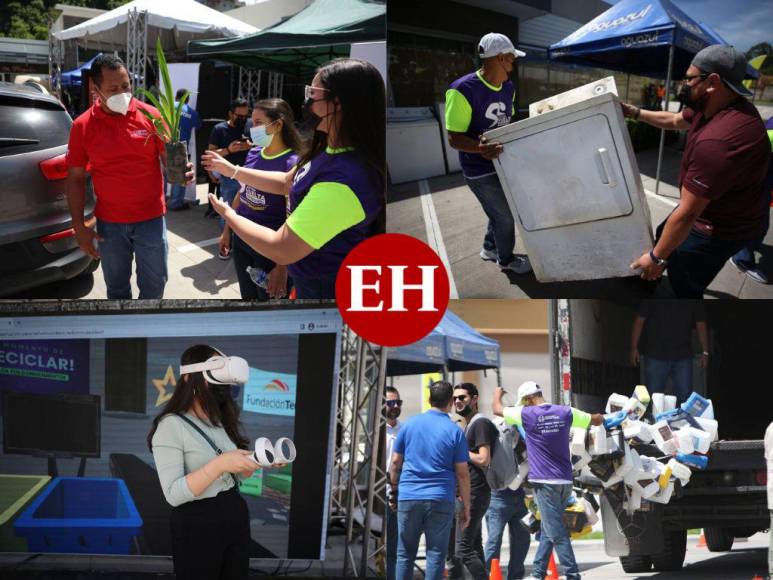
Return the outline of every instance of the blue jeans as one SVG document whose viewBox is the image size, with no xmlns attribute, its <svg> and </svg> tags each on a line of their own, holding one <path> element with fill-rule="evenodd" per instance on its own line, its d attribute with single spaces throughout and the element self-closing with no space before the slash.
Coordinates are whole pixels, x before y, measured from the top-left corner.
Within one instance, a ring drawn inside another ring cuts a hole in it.
<svg viewBox="0 0 773 580">
<path fill-rule="evenodd" d="M 387 580 L 395 580 L 396 576 L 397 549 L 398 537 L 398 522 L 397 513 L 386 507 L 387 529 L 386 554 L 386 576 Z"/>
<path fill-rule="evenodd" d="M 524 562 L 530 545 L 530 535 L 527 529 L 521 521 L 528 511 L 524 502 L 524 491 L 520 489 L 515 492 L 505 491 L 492 491 L 489 507 L 486 517 L 486 522 L 488 537 L 485 548 L 486 567 L 490 571 L 491 559 L 499 559 L 505 525 L 509 527 L 509 562 L 507 568 L 507 580 L 514 580 L 523 578 L 525 574 Z"/>
<path fill-rule="evenodd" d="M 169 209 L 177 209 L 182 208 L 185 202 L 186 185 L 172 184 L 171 187 L 171 191 L 168 206 Z"/>
<path fill-rule="evenodd" d="M 551 552 L 555 549 L 557 557 L 565 572 L 567 580 L 577 580 L 581 578 L 571 544 L 570 536 L 563 519 L 563 513 L 572 492 L 572 484 L 545 484 L 533 483 L 535 497 L 541 516 L 541 528 L 539 544 L 533 565 L 532 576 L 540 578 L 545 577 Z"/>
<path fill-rule="evenodd" d="M 683 243 L 669 256 L 667 265 L 668 279 L 675 296 L 679 298 L 702 299 L 705 290 L 722 268 L 727 260 L 743 248 L 749 246 L 754 240 L 723 240 L 708 236 L 692 229 Z M 658 227 L 656 238 L 660 238 L 665 222 Z"/>
<path fill-rule="evenodd" d="M 103 239 L 98 246 L 101 259 L 101 265 L 107 289 L 107 299 L 132 299 L 130 280 L 133 257 L 136 261 L 136 273 L 140 299 L 162 299 L 168 277 L 167 262 L 168 248 L 164 216 L 135 223 L 116 223 L 97 220 L 97 231 Z"/>
<path fill-rule="evenodd" d="M 397 580 L 412 580 L 414 563 L 422 533 L 425 535 L 426 551 L 426 561 L 425 580 L 440 580 L 443 575 L 445 558 L 451 529 L 454 519 L 454 503 L 450 501 L 419 501 L 407 500 L 398 502 L 398 542 L 396 576 Z"/>
<path fill-rule="evenodd" d="M 516 241 L 514 219 L 498 177 L 496 174 L 476 179 L 465 179 L 466 183 L 478 200 L 489 220 L 483 246 L 487 251 L 496 251 L 499 265 L 504 266 L 510 263 L 514 257 L 514 250 Z"/>
<path fill-rule="evenodd" d="M 754 252 L 760 249 L 762 245 L 769 228 L 770 222 L 770 209 L 766 203 L 766 208 L 764 222 L 764 228 L 760 235 L 756 239 L 736 253 L 734 257 L 738 263 L 748 269 L 752 269 L 756 268 L 756 260 Z M 766 200 L 770 200 L 770 188 L 764 191 Z"/>
<path fill-rule="evenodd" d="M 223 201 L 231 205 L 241 186 L 237 180 L 231 179 L 221 175 L 219 183 L 220 185 L 220 195 Z M 225 227 L 225 221 L 221 216 L 220 220 L 221 230 Z"/>
<path fill-rule="evenodd" d="M 335 299 L 335 286 L 337 273 L 332 274 L 322 275 L 315 278 L 299 278 L 293 277 L 293 284 L 296 290 L 296 299 Z"/>
<path fill-rule="evenodd" d="M 664 392 L 669 376 L 672 381 L 673 394 L 677 397 L 677 404 L 684 402 L 692 391 L 693 373 L 693 362 L 692 358 L 676 360 L 668 360 L 653 358 L 646 355 L 644 362 L 645 379 L 647 388 L 652 392 Z"/>
</svg>

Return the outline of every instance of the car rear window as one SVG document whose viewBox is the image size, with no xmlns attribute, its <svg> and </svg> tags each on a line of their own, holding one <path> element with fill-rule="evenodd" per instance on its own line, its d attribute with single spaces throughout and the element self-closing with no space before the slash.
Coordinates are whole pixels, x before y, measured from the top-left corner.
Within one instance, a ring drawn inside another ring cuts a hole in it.
<svg viewBox="0 0 773 580">
<path fill-rule="evenodd" d="M 4 96 L 0 96 L 0 156 L 12 155 L 55 147 L 67 144 L 72 121 L 64 109 L 59 104 L 31 99 Z"/>
</svg>

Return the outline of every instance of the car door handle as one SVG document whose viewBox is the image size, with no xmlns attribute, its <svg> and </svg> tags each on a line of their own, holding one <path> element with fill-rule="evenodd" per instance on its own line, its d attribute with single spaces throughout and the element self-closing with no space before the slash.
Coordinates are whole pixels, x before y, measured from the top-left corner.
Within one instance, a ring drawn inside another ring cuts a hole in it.
<svg viewBox="0 0 773 580">
<path fill-rule="evenodd" d="M 600 171 L 602 182 L 610 187 L 615 187 L 616 183 L 612 176 L 612 166 L 608 150 L 602 147 L 597 150 L 597 166 Z"/>
</svg>

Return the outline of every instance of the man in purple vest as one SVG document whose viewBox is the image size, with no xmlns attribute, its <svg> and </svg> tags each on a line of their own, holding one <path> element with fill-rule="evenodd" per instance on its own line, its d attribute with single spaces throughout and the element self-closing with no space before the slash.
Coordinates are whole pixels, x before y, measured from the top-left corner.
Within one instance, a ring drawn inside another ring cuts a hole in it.
<svg viewBox="0 0 773 580">
<path fill-rule="evenodd" d="M 570 537 L 563 520 L 563 512 L 572 493 L 573 480 L 570 447 L 570 428 L 577 427 L 586 429 L 591 425 L 603 425 L 604 417 L 599 414 L 592 415 L 568 406 L 549 404 L 544 400 L 540 386 L 531 380 L 522 384 L 518 390 L 519 406 L 505 407 L 502 402 L 503 388 L 497 388 L 494 394 L 493 413 L 504 417 L 507 423 L 522 428 L 525 435 L 529 464 L 529 481 L 534 491 L 534 496 L 541 515 L 540 543 L 533 563 L 532 578 L 545 578 L 551 552 L 555 548 L 559 560 L 565 571 L 567 580 L 580 580 L 580 575 L 571 544 Z"/>
<path fill-rule="evenodd" d="M 480 137 L 486 131 L 509 124 L 514 113 L 515 89 L 509 77 L 516 57 L 522 57 L 526 54 L 516 49 L 508 37 L 497 33 L 488 33 L 479 41 L 478 54 L 482 64 L 481 68 L 454 81 L 446 92 L 445 120 L 450 146 L 459 151 L 459 158 L 465 180 L 480 203 L 489 220 L 487 230 L 480 255 L 483 260 L 497 262 L 502 271 L 524 274 L 532 271 L 527 255 L 514 255 L 515 241 L 514 220 L 492 161 L 502 152 L 502 145 L 497 143 L 487 143 Z"/>
</svg>

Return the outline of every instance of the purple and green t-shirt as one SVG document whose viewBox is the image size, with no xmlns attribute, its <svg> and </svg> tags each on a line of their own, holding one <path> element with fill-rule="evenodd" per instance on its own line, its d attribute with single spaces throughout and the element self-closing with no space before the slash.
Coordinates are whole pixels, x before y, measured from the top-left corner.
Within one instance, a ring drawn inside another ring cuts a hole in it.
<svg viewBox="0 0 773 580">
<path fill-rule="evenodd" d="M 266 227 L 277 230 L 285 223 L 287 216 L 287 196 L 268 193 L 246 184 L 240 192 L 240 202 L 237 210 L 237 214 Z M 289 172 L 297 163 L 299 158 L 290 148 L 275 155 L 267 155 L 263 148 L 255 147 L 248 152 L 244 167 L 258 170 Z"/>
<path fill-rule="evenodd" d="M 508 80 L 498 87 L 490 84 L 483 77 L 479 70 L 453 81 L 446 93 L 445 114 L 446 127 L 448 131 L 462 133 L 477 141 L 483 133 L 489 130 L 509 124 L 513 115 L 515 90 L 512 82 Z M 493 163 L 478 154 L 459 151 L 459 157 L 464 176 L 469 179 L 479 178 L 496 173 Z"/>
<path fill-rule="evenodd" d="M 354 246 L 372 235 L 373 224 L 382 209 L 383 195 L 380 189 L 380 180 L 375 170 L 369 167 L 354 154 L 352 148 L 333 149 L 329 147 L 307 163 L 297 169 L 290 193 L 290 212 L 286 224 L 294 233 L 315 250 L 302 259 L 288 267 L 289 274 L 295 279 L 311 279 L 336 273 L 345 257 Z"/>
<path fill-rule="evenodd" d="M 591 414 L 567 406 L 545 404 L 534 406 L 505 407 L 504 418 L 508 424 L 523 428 L 529 463 L 529 478 L 530 482 L 555 483 L 572 483 L 572 467 L 570 449 L 570 427 L 588 428 L 591 423 Z"/>
</svg>

